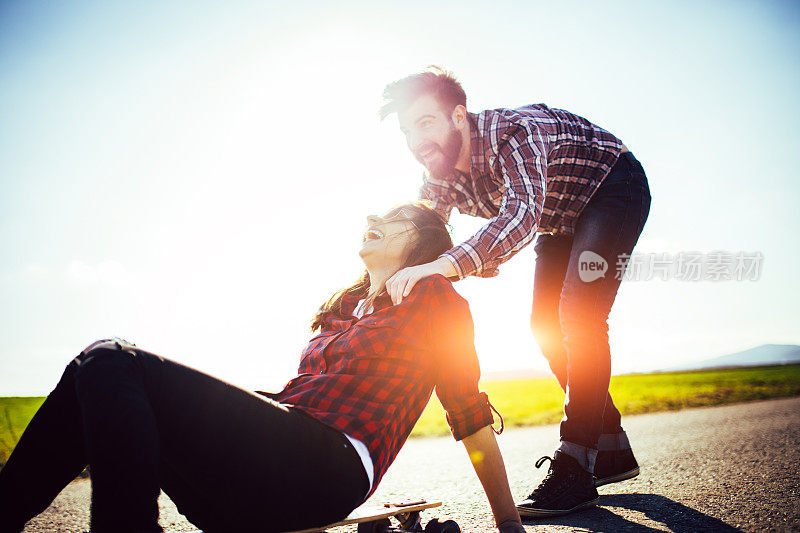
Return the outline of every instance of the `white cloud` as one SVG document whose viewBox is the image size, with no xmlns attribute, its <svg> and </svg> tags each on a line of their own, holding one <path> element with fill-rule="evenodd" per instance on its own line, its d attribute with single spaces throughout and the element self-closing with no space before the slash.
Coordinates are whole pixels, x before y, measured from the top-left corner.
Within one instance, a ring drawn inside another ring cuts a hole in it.
<svg viewBox="0 0 800 533">
<path fill-rule="evenodd" d="M 42 281 L 49 278 L 51 275 L 51 269 L 48 267 L 39 263 L 29 263 L 23 270 L 23 277 L 28 280 L 33 281 Z"/>
<path fill-rule="evenodd" d="M 77 259 L 73 259 L 65 266 L 65 274 L 68 280 L 73 283 L 81 286 L 100 285 L 120 286 L 128 283 L 132 280 L 130 274 L 124 266 L 117 261 L 108 259 L 93 264 Z"/>
</svg>

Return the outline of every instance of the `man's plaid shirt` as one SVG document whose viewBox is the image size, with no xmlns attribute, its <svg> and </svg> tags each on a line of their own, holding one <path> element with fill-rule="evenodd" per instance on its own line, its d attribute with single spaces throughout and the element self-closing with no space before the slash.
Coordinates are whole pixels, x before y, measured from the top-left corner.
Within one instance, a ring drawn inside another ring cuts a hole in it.
<svg viewBox="0 0 800 533">
<path fill-rule="evenodd" d="M 480 372 L 474 345 L 473 321 L 467 303 L 444 277 L 436 275 L 422 279 L 399 305 L 392 306 L 388 296 L 376 300 L 373 313 L 360 319 L 352 315 L 359 298 L 347 294 L 343 299 L 341 314 L 330 316 L 325 320 L 320 333 L 311 340 L 303 352 L 298 375 L 278 394 L 262 393 L 281 403 L 301 410 L 330 426 L 362 441 L 368 448 L 374 467 L 374 480 L 370 495 L 396 456 L 428 402 L 435 386 L 437 395 L 447 413 L 446 417 L 455 438 L 459 440 L 492 423 L 493 417 L 486 393 L 478 391 Z"/>
<path fill-rule="evenodd" d="M 575 221 L 621 154 L 623 143 L 605 130 L 574 114 L 541 103 L 516 109 L 496 109 L 468 115 L 471 132 L 471 167 L 469 175 L 456 171 L 452 177 L 438 180 L 426 174 L 420 193 L 420 198 L 432 201 L 434 208 L 448 219 L 453 206 L 462 213 L 491 220 L 471 238 L 443 254 L 453 262 L 460 279 L 469 275 L 488 277 L 497 275 L 498 267 L 534 239 L 536 232 L 573 235 Z"/>
</svg>

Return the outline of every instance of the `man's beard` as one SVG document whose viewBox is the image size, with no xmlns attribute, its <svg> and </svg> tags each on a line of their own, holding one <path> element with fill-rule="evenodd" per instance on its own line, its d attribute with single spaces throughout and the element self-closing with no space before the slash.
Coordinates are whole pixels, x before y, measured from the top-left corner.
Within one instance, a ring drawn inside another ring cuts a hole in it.
<svg viewBox="0 0 800 533">
<path fill-rule="evenodd" d="M 444 179 L 452 175 L 456 166 L 463 142 L 460 132 L 452 126 L 443 147 L 434 142 L 428 145 L 433 145 L 440 153 L 443 156 L 439 162 L 432 162 L 429 168 L 424 161 L 416 152 L 415 156 L 419 162 L 423 164 L 427 169 L 432 177 L 438 179 Z"/>
</svg>

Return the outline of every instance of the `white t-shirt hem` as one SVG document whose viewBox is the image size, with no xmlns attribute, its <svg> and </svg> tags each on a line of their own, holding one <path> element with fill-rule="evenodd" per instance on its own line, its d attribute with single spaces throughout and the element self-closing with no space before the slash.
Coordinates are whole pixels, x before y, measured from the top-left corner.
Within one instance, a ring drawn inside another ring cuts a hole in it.
<svg viewBox="0 0 800 533">
<path fill-rule="evenodd" d="M 345 437 L 349 440 L 358 454 L 361 460 L 369 481 L 369 485 L 367 493 L 364 495 L 366 496 L 372 488 L 374 475 L 374 467 L 368 449 L 365 444 L 361 441 L 352 437 L 344 432 Z"/>
</svg>

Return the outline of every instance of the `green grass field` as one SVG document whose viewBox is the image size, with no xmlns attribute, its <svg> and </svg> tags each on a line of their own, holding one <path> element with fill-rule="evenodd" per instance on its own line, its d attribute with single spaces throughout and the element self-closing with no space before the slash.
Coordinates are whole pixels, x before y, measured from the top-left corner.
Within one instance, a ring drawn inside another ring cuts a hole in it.
<svg viewBox="0 0 800 533">
<path fill-rule="evenodd" d="M 614 376 L 611 381 L 611 394 L 623 415 L 741 402 L 800 395 L 800 365 L 786 365 L 718 370 Z M 502 414 L 506 427 L 555 423 L 562 418 L 563 394 L 553 377 L 513 381 L 499 381 L 482 383 L 481 388 L 487 392 L 493 405 Z M 0 401 L 0 465 L 4 462 L 25 427 L 44 400 L 40 397 L 2 397 Z M 414 430 L 412 436 L 445 435 L 449 433 L 442 407 L 434 395 Z"/>
<path fill-rule="evenodd" d="M 0 464 L 4 464 L 7 458 L 25 427 L 43 402 L 45 398 L 41 397 L 0 397 Z"/>
<path fill-rule="evenodd" d="M 612 376 L 610 391 L 616 405 L 623 415 L 680 409 L 800 395 L 800 365 L 786 365 L 702 371 Z M 556 423 L 562 418 L 564 395 L 554 377 L 512 381 L 498 381 L 481 383 L 481 389 L 487 392 L 491 402 L 503 417 L 506 427 Z M 412 436 L 444 435 L 449 433 L 441 405 L 434 395 L 413 431 Z"/>
</svg>

